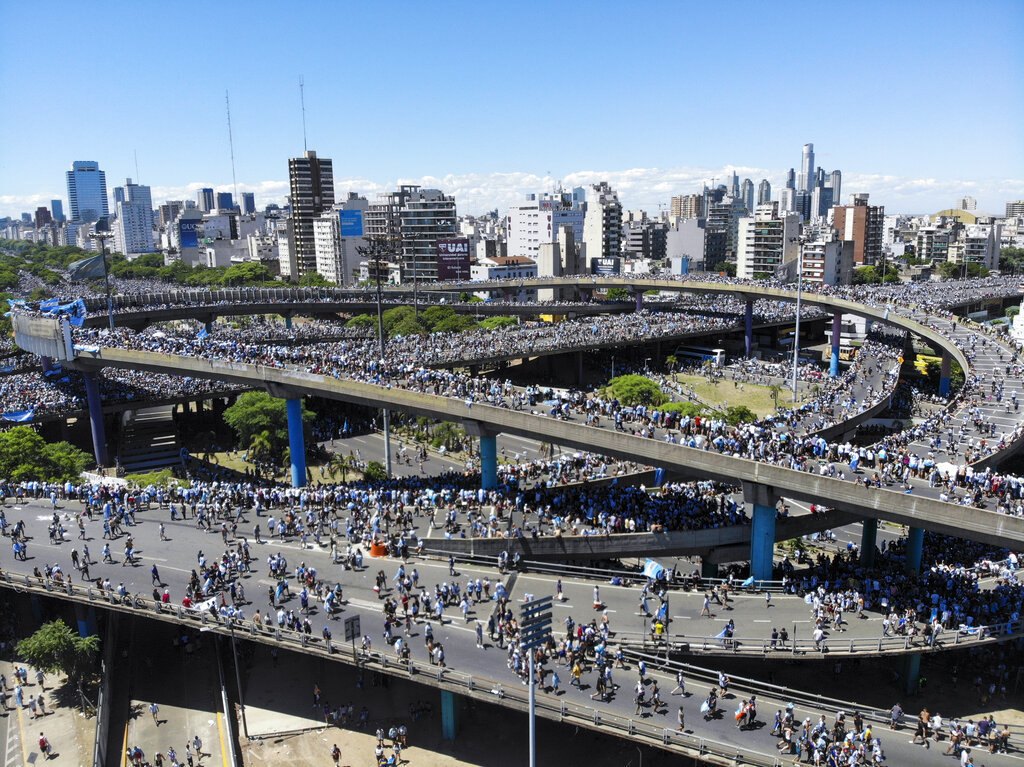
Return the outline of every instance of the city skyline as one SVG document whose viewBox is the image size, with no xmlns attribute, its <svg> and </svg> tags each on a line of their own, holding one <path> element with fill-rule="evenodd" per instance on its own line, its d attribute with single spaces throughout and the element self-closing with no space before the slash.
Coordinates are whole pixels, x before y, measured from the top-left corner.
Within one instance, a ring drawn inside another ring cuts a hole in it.
<svg viewBox="0 0 1024 767">
<path fill-rule="evenodd" d="M 844 169 L 843 196 L 866 191 L 891 211 L 931 213 L 967 194 L 978 199 L 978 209 L 998 213 L 1007 200 L 1024 198 L 1024 96 L 1008 87 L 984 122 L 951 105 L 922 128 L 922 106 L 950 93 L 969 93 L 980 82 L 1020 82 L 1024 60 L 1015 42 L 1024 26 L 1016 3 L 993 0 L 970 14 L 956 8 L 961 45 L 953 58 L 930 43 L 949 23 L 940 3 L 925 15 L 912 8 L 866 2 L 853 11 L 798 4 L 782 16 L 774 6 L 740 3 L 706 16 L 687 3 L 643 3 L 632 8 L 635 24 L 609 24 L 605 13 L 545 7 L 545 28 L 567 30 L 553 54 L 528 5 L 494 8 L 452 2 L 439 17 L 435 9 L 399 3 L 385 26 L 374 7 L 307 6 L 321 28 L 334 29 L 346 53 L 338 60 L 333 46 L 306 45 L 301 25 L 278 28 L 270 39 L 258 32 L 275 6 L 258 4 L 246 15 L 215 5 L 204 23 L 251 44 L 227 69 L 198 73 L 185 65 L 217 54 L 218 38 L 190 34 L 191 22 L 117 2 L 103 3 L 101 13 L 65 3 L 48 3 L 49 37 L 25 35 L 37 10 L 13 6 L 0 33 L 0 73 L 5 83 L 59 82 L 65 97 L 53 100 L 42 87 L 18 92 L 23 118 L 0 125 L 0 215 L 19 215 L 64 195 L 63 176 L 74 159 L 93 158 L 114 178 L 132 177 L 152 187 L 154 201 L 193 198 L 200 186 L 234 192 L 223 94 L 230 90 L 238 191 L 255 192 L 258 207 L 287 195 L 287 160 L 308 148 L 334 160 L 338 196 L 353 190 L 370 198 L 407 182 L 440 188 L 458 199 L 461 213 L 501 210 L 526 192 L 609 180 L 626 208 L 651 209 L 730 171 L 781 189 L 787 169 L 799 166 L 801 145 L 814 142 L 817 165 Z M 147 52 L 99 87 L 93 68 L 77 66 L 75 50 L 60 41 L 92 31 L 114 47 Z M 777 100 L 756 99 L 749 54 L 762 50 L 779 81 Z M 684 40 L 688 60 L 702 63 L 680 84 L 677 52 Z M 814 47 L 792 45 L 793 40 L 819 38 L 831 65 L 820 69 Z M 305 138 L 299 91 L 300 77 L 305 82 Z M 630 109 L 620 109 L 618 96 L 633 95 Z M 894 43 L 893 28 L 908 31 Z"/>
</svg>

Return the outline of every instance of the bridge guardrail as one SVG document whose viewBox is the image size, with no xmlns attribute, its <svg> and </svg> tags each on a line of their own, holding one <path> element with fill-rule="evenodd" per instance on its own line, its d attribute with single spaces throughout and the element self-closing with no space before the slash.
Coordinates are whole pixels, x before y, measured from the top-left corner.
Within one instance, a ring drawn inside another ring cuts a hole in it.
<svg viewBox="0 0 1024 767">
<path fill-rule="evenodd" d="M 324 655 L 362 667 L 373 667 L 395 676 L 428 678 L 440 687 L 489 702 L 494 695 L 506 705 L 524 710 L 528 709 L 528 689 L 448 668 L 400 658 L 393 653 L 376 650 L 350 650 L 344 643 L 273 627 L 257 629 L 251 620 L 236 621 L 177 605 L 166 605 L 135 595 L 119 596 L 90 586 L 0 571 L 0 584 L 6 587 L 98 605 L 132 614 L 142 614 L 214 632 L 229 638 L 235 633 L 263 643 Z M 571 721 L 594 730 L 608 730 L 646 744 L 680 751 L 727 767 L 745 764 L 754 767 L 783 767 L 783 761 L 776 755 L 736 746 L 635 720 L 628 716 L 561 700 L 542 694 L 537 697 L 536 705 L 538 714 L 557 721 Z"/>
<path fill-rule="evenodd" d="M 615 631 L 615 640 L 625 648 L 686 653 L 693 655 L 734 655 L 783 657 L 787 655 L 804 655 L 818 653 L 854 655 L 861 654 L 894 654 L 940 650 L 986 642 L 996 643 L 1024 638 L 1024 619 L 981 626 L 961 626 L 955 629 L 943 630 L 933 645 L 925 635 L 843 639 L 833 634 L 818 643 L 812 638 L 790 638 L 784 643 L 761 637 L 690 636 L 682 634 L 670 634 L 654 635 L 650 632 Z"/>
</svg>

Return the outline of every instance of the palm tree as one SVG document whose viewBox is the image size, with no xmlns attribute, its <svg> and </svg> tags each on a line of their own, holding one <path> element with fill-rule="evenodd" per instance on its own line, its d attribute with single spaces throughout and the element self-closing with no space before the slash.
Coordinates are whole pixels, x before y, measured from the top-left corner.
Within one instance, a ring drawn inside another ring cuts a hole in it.
<svg viewBox="0 0 1024 767">
<path fill-rule="evenodd" d="M 347 472 L 354 469 L 354 456 L 339 454 L 335 453 L 330 459 L 327 466 L 327 470 L 330 476 L 335 480 L 340 473 L 343 483 L 347 481 Z"/>
<path fill-rule="evenodd" d="M 667 356 L 665 360 L 666 364 L 669 368 L 670 373 L 675 371 L 675 368 L 678 363 L 678 359 L 676 355 L 672 354 Z"/>
<path fill-rule="evenodd" d="M 258 464 L 269 458 L 272 451 L 272 444 L 270 430 L 264 430 L 253 435 L 248 448 L 248 455 L 251 462 Z"/>
<path fill-rule="evenodd" d="M 773 384 L 769 387 L 769 391 L 773 401 L 776 411 L 778 410 L 778 399 L 782 389 L 778 384 Z"/>
</svg>

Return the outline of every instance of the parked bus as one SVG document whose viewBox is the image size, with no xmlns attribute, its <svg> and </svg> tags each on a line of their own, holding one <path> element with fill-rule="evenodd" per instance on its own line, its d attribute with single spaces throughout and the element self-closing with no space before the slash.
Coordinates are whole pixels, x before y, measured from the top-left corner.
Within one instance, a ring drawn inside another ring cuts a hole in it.
<svg viewBox="0 0 1024 767">
<path fill-rule="evenodd" d="M 674 355 L 679 359 L 680 363 L 685 364 L 683 360 L 711 361 L 715 367 L 722 367 L 725 363 L 725 350 L 718 348 L 715 349 L 691 346 L 680 346 L 675 350 Z"/>
</svg>

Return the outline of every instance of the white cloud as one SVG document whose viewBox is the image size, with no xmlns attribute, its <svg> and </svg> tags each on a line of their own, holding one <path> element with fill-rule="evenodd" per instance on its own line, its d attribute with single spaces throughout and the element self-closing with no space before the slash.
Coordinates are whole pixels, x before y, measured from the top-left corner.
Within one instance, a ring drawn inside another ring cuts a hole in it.
<svg viewBox="0 0 1024 767">
<path fill-rule="evenodd" d="M 735 171 L 741 181 L 748 177 L 756 184 L 763 178 L 769 178 L 775 194 L 784 181 L 785 170 L 738 166 L 712 168 L 682 166 L 666 168 L 637 168 L 618 170 L 579 170 L 559 178 L 523 172 L 506 172 L 451 174 L 443 176 L 405 177 L 385 181 L 352 177 L 335 178 L 336 195 L 340 200 L 351 190 L 372 199 L 400 184 L 417 184 L 427 188 L 436 188 L 455 196 L 460 213 L 477 214 L 496 209 L 501 213 L 526 194 L 554 189 L 559 183 L 566 189 L 607 180 L 618 192 L 625 207 L 657 212 L 659 202 L 667 206 L 673 195 L 698 192 L 704 183 L 724 183 Z M 958 197 L 969 195 L 977 197 L 979 209 L 998 215 L 1002 213 L 1005 201 L 1024 198 L 1024 179 L 1001 179 L 967 180 L 905 177 L 896 175 L 844 173 L 842 184 L 843 202 L 853 193 L 868 192 L 874 203 L 885 205 L 889 212 L 926 213 L 952 206 Z M 288 180 L 266 180 L 253 183 L 238 183 L 238 191 L 255 192 L 258 208 L 272 202 L 283 203 L 288 193 Z M 206 181 L 177 186 L 153 186 L 154 203 L 170 199 L 194 199 L 199 188 L 208 187 L 221 191 L 232 190 L 232 184 Z M 17 215 L 22 211 L 32 211 L 62 194 L 0 195 L 0 215 Z"/>
</svg>

